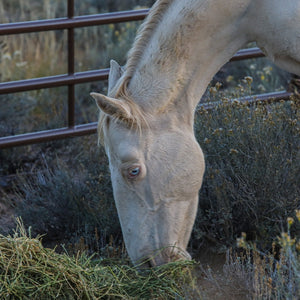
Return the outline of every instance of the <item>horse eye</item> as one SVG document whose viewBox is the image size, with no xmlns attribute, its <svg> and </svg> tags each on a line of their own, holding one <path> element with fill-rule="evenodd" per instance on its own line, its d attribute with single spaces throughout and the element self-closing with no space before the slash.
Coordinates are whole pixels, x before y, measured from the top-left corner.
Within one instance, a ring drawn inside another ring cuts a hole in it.
<svg viewBox="0 0 300 300">
<path fill-rule="evenodd" d="M 139 175 L 140 173 L 140 167 L 134 167 L 136 168 L 130 169 L 128 175 L 129 173 L 129 178 L 133 178 Z"/>
</svg>

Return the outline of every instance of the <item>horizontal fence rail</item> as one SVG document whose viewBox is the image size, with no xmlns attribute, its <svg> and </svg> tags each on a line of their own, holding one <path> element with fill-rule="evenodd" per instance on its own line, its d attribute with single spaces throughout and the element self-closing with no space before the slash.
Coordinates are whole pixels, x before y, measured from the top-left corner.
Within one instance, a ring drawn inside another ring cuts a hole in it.
<svg viewBox="0 0 300 300">
<path fill-rule="evenodd" d="M 74 84 L 72 85 L 100 80 L 104 80 L 108 78 L 109 69 L 100 69 L 102 70 L 97 70 L 81 72 L 70 74 L 59 75 L 46 77 L 38 78 L 0 83 L 0 94 L 6 94 L 25 91 L 35 90 L 39 89 L 56 87 L 65 86 L 69 84 Z"/>
<path fill-rule="evenodd" d="M 96 133 L 97 129 L 97 122 L 92 122 L 94 123 L 90 123 L 76 126 L 49 130 L 18 135 L 14 136 L 2 137 L 0 140 L 0 149 L 8 148 L 18 146 L 28 145 L 43 142 L 51 141 L 60 139 L 64 139 L 70 137 L 76 137 Z"/>
<path fill-rule="evenodd" d="M 229 103 L 232 103 L 236 101 L 239 101 L 243 103 L 247 103 L 250 105 L 254 103 L 256 103 L 260 101 L 263 102 L 272 102 L 282 100 L 288 100 L 292 95 L 292 93 L 285 91 L 282 91 L 278 92 L 274 92 L 262 94 L 258 94 L 253 96 L 246 96 L 241 98 L 233 99 L 229 100 Z M 199 107 L 203 107 L 205 109 L 209 110 L 213 109 L 223 103 L 220 101 L 214 101 L 216 102 L 206 103 L 200 104 Z"/>
<path fill-rule="evenodd" d="M 147 16 L 149 9 L 140 9 L 140 10 L 117 12 L 93 15 L 79 16 L 68 18 L 61 18 L 46 20 L 31 21 L 14 23 L 0 24 L 0 36 L 5 35 L 27 33 L 46 31 L 53 30 L 60 30 L 73 28 L 77 28 L 89 26 L 104 25 L 114 23 L 118 23 L 130 21 L 136 21 L 143 20 Z"/>
<path fill-rule="evenodd" d="M 97 129 L 97 122 L 87 124 L 75 125 L 75 97 L 74 88 L 76 84 L 106 80 L 108 77 L 109 69 L 104 69 L 81 72 L 74 72 L 75 67 L 74 42 L 74 29 L 87 26 L 103 25 L 107 24 L 143 20 L 147 15 L 149 10 L 145 9 L 83 16 L 74 16 L 74 0 L 68 0 L 68 16 L 63 18 L 3 24 L 0 25 L 0 36 L 6 35 L 28 33 L 55 30 L 68 30 L 68 73 L 54 76 L 0 83 L 0 95 L 5 94 L 28 91 L 46 88 L 50 88 L 64 86 L 68 86 L 68 127 L 29 133 L 14 136 L 0 137 L 0 149 L 31 144 L 84 135 L 95 133 Z M 238 51 L 229 61 L 234 61 L 252 58 L 264 57 L 264 55 L 259 48 L 251 48 Z M 240 100 L 250 102 L 259 100 L 264 101 L 270 99 L 286 99 L 290 97 L 292 93 L 284 92 L 277 92 L 250 97 L 246 97 Z"/>
</svg>

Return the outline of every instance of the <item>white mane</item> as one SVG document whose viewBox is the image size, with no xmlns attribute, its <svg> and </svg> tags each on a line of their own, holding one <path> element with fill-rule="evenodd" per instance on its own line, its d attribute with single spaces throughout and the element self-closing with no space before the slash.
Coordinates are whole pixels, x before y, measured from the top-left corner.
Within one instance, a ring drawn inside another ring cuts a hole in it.
<svg viewBox="0 0 300 300">
<path fill-rule="evenodd" d="M 128 58 L 125 67 L 125 73 L 123 76 L 123 80 L 116 93 L 116 97 L 126 98 L 130 98 L 128 94 L 127 87 L 128 83 L 132 77 L 141 58 L 145 49 L 153 34 L 153 32 L 161 20 L 165 12 L 173 0 L 157 0 L 150 11 L 148 16 L 140 27 L 132 47 L 128 54 Z"/>
</svg>

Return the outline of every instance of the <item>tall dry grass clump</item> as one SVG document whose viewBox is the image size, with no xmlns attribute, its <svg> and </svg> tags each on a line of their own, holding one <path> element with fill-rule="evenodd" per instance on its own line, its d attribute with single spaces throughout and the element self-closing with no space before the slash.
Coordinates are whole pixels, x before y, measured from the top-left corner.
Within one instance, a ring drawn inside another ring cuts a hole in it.
<svg viewBox="0 0 300 300">
<path fill-rule="evenodd" d="M 1 43 L 5 44 L 5 49 L 2 50 L 2 54 L 0 58 L 0 68 L 1 66 L 0 77 L 0 81 L 9 81 L 54 75 L 66 72 L 67 68 L 66 63 L 66 48 L 67 42 L 66 35 L 61 31 L 49 31 L 47 32 L 11 35 L 1 37 Z M 63 15 L 66 10 L 64 1 L 23 1 L 19 0 L 9 1 L 3 0 L 0 4 L 0 23 L 6 23 L 28 21 L 39 19 L 52 19 Z"/>
<path fill-rule="evenodd" d="M 286 221 L 286 230 L 282 230 L 281 234 L 273 241 L 272 250 L 269 252 L 263 252 L 258 249 L 255 244 L 247 241 L 246 233 L 242 233 L 241 237 L 237 239 L 237 243 L 238 247 L 245 249 L 248 262 L 244 265 L 244 269 L 247 269 L 248 273 L 248 280 L 252 283 L 253 299 L 300 299 L 300 231 L 298 230 L 293 234 L 291 231 L 295 225 L 299 228 L 300 216 L 300 211 L 298 208 L 295 212 L 295 217 L 288 217 Z"/>
</svg>

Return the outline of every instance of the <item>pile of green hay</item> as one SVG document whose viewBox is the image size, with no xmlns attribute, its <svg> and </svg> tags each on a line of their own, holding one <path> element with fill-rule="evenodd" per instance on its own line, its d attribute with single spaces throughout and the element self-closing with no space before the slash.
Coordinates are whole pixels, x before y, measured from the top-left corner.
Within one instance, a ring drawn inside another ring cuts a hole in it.
<svg viewBox="0 0 300 300">
<path fill-rule="evenodd" d="M 137 269 L 125 264 L 118 264 L 102 260 L 95 260 L 83 254 L 78 254 L 75 258 L 65 254 L 58 254 L 52 249 L 42 247 L 41 237 L 31 238 L 26 232 L 22 223 L 18 219 L 18 226 L 14 236 L 6 236 L 0 235 L 0 298 L 15 299 L 103 299 L 180 299 L 187 292 L 191 277 L 190 273 L 193 262 L 179 262 L 141 273 Z"/>
</svg>

